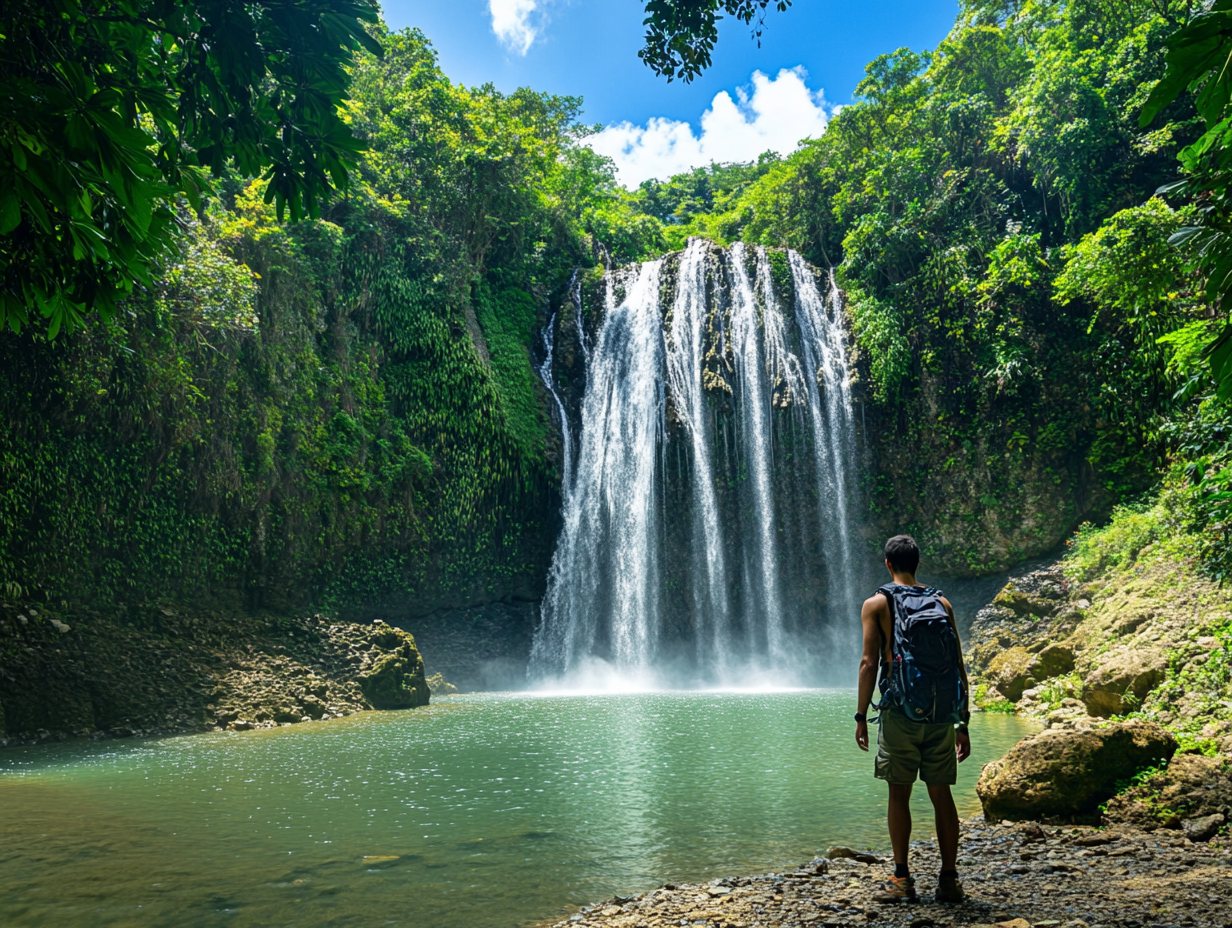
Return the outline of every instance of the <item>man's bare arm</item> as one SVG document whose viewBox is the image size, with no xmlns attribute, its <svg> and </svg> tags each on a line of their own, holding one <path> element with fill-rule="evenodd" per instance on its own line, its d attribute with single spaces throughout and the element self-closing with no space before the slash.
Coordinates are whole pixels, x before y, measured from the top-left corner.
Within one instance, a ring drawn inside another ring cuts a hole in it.
<svg viewBox="0 0 1232 928">
<path fill-rule="evenodd" d="M 859 667 L 857 712 L 862 715 L 866 714 L 870 706 L 876 684 L 881 648 L 881 637 L 879 613 L 885 609 L 885 598 L 879 595 L 867 600 L 863 606 L 861 618 L 863 630 L 863 652 Z M 867 751 L 869 742 L 867 722 L 857 722 L 856 741 L 861 750 Z"/>
</svg>

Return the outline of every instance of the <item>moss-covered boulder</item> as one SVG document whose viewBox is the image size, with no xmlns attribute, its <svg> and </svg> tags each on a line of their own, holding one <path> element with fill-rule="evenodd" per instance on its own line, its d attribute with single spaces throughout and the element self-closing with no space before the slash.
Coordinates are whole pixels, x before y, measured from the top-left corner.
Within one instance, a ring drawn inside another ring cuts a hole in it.
<svg viewBox="0 0 1232 928">
<path fill-rule="evenodd" d="M 1176 756 L 1167 766 L 1118 795 L 1107 803 L 1104 815 L 1108 824 L 1122 823 L 1147 828 L 1157 827 L 1180 828 L 1189 822 L 1222 815 L 1232 820 L 1232 758 L 1186 754 Z M 1199 840 L 1204 840 L 1211 835 L 1205 835 Z"/>
<path fill-rule="evenodd" d="M 994 599 L 994 604 L 1009 611 L 1019 617 L 1028 616 L 1045 617 L 1053 615 L 1058 611 L 1059 603 L 1050 598 L 1022 591 L 1011 584 L 1006 586 Z"/>
<path fill-rule="evenodd" d="M 374 646 L 386 652 L 376 658 L 370 670 L 359 677 L 360 687 L 365 699 L 376 709 L 401 709 L 427 705 L 430 698 L 430 690 L 425 678 L 424 663 L 410 633 L 380 623 L 375 626 L 370 638 Z"/>
<path fill-rule="evenodd" d="M 1157 724 L 1139 719 L 1107 726 L 1082 730 L 1052 728 L 1019 743 L 1003 759 L 985 765 L 976 789 L 988 820 L 1092 820 L 1098 816 L 1098 806 L 1116 794 L 1118 782 L 1128 780 L 1141 770 L 1167 762 L 1178 748 L 1176 738 Z"/>
<path fill-rule="evenodd" d="M 1159 648 L 1143 647 L 1126 647 L 1105 656 L 1101 655 L 1094 668 L 1084 676 L 1082 698 L 1092 716 L 1106 717 L 1122 714 L 1139 705 L 1149 692 L 1164 679 L 1167 668 L 1167 658 Z"/>
<path fill-rule="evenodd" d="M 1036 655 L 1044 678 L 1049 678 L 1073 672 L 1075 665 L 1075 651 L 1068 643 L 1052 643 L 1043 647 Z"/>
<path fill-rule="evenodd" d="M 459 692 L 458 687 L 448 681 L 440 671 L 426 678 L 426 682 L 432 694 L 438 696 L 454 695 Z"/>
<path fill-rule="evenodd" d="M 1023 647 L 1017 646 L 1003 651 L 990 661 L 985 678 L 1010 701 L 1017 702 L 1027 687 L 1043 677 L 1038 658 Z"/>
</svg>

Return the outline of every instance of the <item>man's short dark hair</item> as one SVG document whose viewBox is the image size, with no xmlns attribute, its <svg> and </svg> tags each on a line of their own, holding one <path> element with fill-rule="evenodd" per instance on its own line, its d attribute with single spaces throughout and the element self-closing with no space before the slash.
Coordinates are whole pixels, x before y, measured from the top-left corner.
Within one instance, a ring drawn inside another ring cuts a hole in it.
<svg viewBox="0 0 1232 928">
<path fill-rule="evenodd" d="M 913 538 L 909 535 L 901 534 L 891 538 L 885 543 L 884 554 L 894 572 L 914 575 L 919 565 L 920 555 L 919 547 Z"/>
</svg>

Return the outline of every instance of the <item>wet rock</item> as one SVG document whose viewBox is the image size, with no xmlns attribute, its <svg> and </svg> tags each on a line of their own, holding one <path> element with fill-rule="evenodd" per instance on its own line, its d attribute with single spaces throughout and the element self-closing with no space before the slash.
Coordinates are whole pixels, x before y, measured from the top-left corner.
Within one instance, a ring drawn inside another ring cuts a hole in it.
<svg viewBox="0 0 1232 928">
<path fill-rule="evenodd" d="M 986 765 L 976 787 L 988 820 L 1018 820 L 1051 817 L 1067 819 L 1089 817 L 1116 792 L 1117 781 L 1131 778 L 1137 771 L 1170 758 L 1178 746 L 1175 737 L 1154 723 L 1136 720 L 1083 731 L 1049 729 L 1016 745 L 1004 758 Z"/>
<path fill-rule="evenodd" d="M 862 863 L 871 864 L 880 862 L 880 858 L 870 853 L 857 851 L 849 847 L 843 846 L 831 846 L 827 851 L 825 857 L 831 860 L 844 859 L 850 859 Z"/>
<path fill-rule="evenodd" d="M 303 709 L 298 706 L 281 706 L 276 709 L 273 714 L 273 720 L 278 723 L 294 723 L 299 722 L 304 715 Z"/>
<path fill-rule="evenodd" d="M 1042 617 L 1051 616 L 1057 611 L 1058 604 L 1054 601 L 1045 597 L 1020 590 L 1018 582 L 1010 582 L 994 599 L 995 605 L 1007 610 L 1019 617 L 1031 615 Z"/>
<path fill-rule="evenodd" d="M 447 681 L 441 671 L 431 675 L 426 678 L 426 683 L 433 696 L 443 696 L 457 694 L 459 689 L 453 684 Z"/>
<path fill-rule="evenodd" d="M 1042 678 L 1048 678 L 1072 672 L 1075 667 L 1075 652 L 1069 645 L 1062 643 L 1052 643 L 1045 646 L 1036 654 L 1042 673 Z"/>
<path fill-rule="evenodd" d="M 375 709 L 399 709 L 427 705 L 429 701 L 429 689 L 425 679 L 423 661 L 410 634 L 395 628 L 384 626 L 373 633 L 372 640 L 375 645 L 390 650 L 375 661 L 370 672 L 361 675 L 359 679 L 361 691 Z"/>
</svg>

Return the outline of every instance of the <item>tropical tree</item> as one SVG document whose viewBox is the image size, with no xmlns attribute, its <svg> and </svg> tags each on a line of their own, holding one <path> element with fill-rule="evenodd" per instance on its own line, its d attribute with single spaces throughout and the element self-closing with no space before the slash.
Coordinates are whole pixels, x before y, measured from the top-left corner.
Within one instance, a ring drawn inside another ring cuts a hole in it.
<svg viewBox="0 0 1232 928">
<path fill-rule="evenodd" d="M 0 325 L 17 330 L 42 316 L 50 336 L 82 323 L 91 312 L 106 320 L 136 285 L 148 286 L 182 226 L 178 203 L 199 207 L 214 175 L 231 163 L 243 174 L 267 178 L 266 198 L 293 218 L 316 215 L 333 190 L 344 190 L 361 148 L 340 113 L 349 86 L 348 64 L 358 48 L 380 53 L 380 45 L 365 29 L 380 18 L 375 0 L 11 0 L 0 7 L 0 95 L 8 110 L 0 129 Z"/>
<path fill-rule="evenodd" d="M 1206 128 L 1202 136 L 1182 150 L 1178 156 L 1188 176 L 1173 187 L 1197 196 L 1199 221 L 1178 231 L 1172 238 L 1176 244 L 1189 244 L 1198 256 L 1197 264 L 1203 275 L 1208 302 L 1221 307 L 1226 324 L 1205 350 L 1220 399 L 1232 400 L 1232 323 L 1227 322 L 1227 296 L 1232 287 L 1232 198 L 1228 189 L 1232 178 L 1232 68 L 1232 0 L 1217 0 L 1168 40 L 1167 72 L 1155 87 L 1142 110 L 1140 124 L 1148 127 L 1168 106 L 1188 89 L 1196 93 L 1196 106 Z"/>
</svg>

